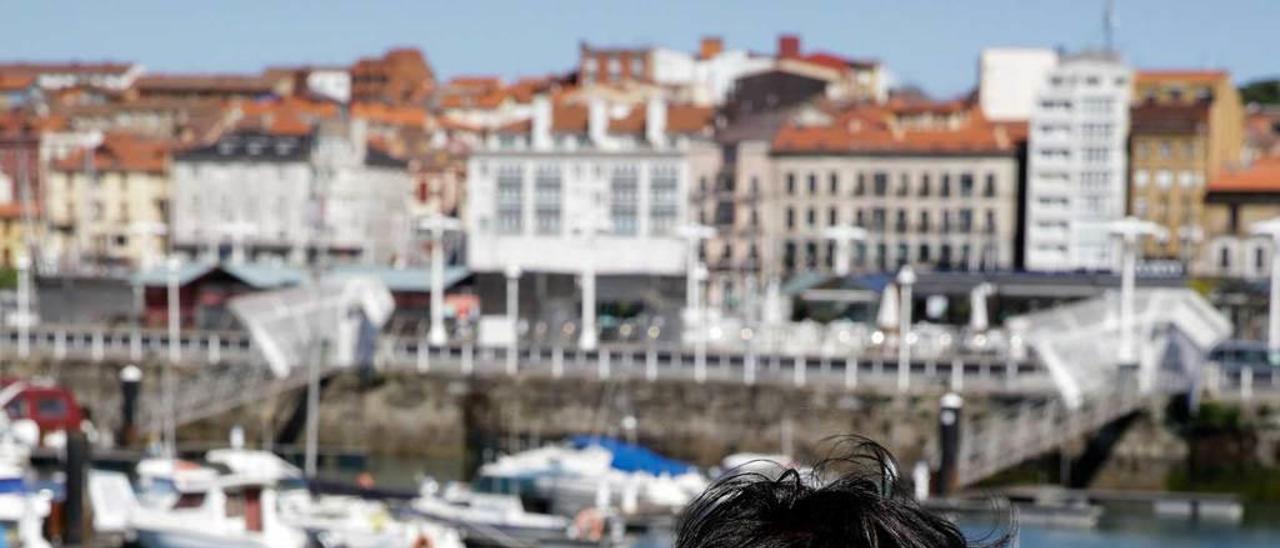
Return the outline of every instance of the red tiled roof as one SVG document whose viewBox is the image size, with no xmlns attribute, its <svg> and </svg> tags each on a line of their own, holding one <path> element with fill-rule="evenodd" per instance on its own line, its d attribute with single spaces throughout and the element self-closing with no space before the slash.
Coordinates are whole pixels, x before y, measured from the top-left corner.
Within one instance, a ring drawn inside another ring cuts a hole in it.
<svg viewBox="0 0 1280 548">
<path fill-rule="evenodd" d="M 1239 193 L 1275 193 L 1280 192 L 1280 158 L 1268 158 L 1258 159 L 1254 164 L 1244 169 L 1224 171 L 1208 185 L 1208 190 L 1212 192 Z"/>
<path fill-rule="evenodd" d="M 1223 70 L 1198 70 L 1176 69 L 1157 69 L 1155 70 L 1141 70 L 1136 72 L 1134 80 L 1136 84 L 1182 81 L 1204 83 L 1211 83 L 1229 78 L 1229 73 Z"/>
<path fill-rule="evenodd" d="M 372 122 L 389 125 L 422 128 L 426 126 L 427 114 L 424 109 L 416 107 L 401 107 L 388 105 L 380 103 L 352 103 L 351 108 L 351 115 L 356 118 L 364 119 Z"/>
<path fill-rule="evenodd" d="M 114 171 L 134 171 L 158 173 L 166 171 L 171 143 L 161 140 L 145 138 L 130 134 L 120 133 L 109 133 L 104 136 L 103 142 L 92 151 L 94 169 L 99 172 Z M 61 171 L 79 171 L 85 168 L 84 151 L 77 151 L 55 164 L 55 169 Z"/>
<path fill-rule="evenodd" d="M 84 63 L 74 61 L 68 62 L 31 63 L 27 62 L 0 63 L 0 73 L 34 74 L 49 73 L 115 74 L 120 74 L 128 71 L 135 65 L 128 63 L 115 63 L 111 62 L 95 63 Z"/>
<path fill-rule="evenodd" d="M 34 84 L 35 76 L 27 74 L 10 74 L 0 73 L 0 91 L 6 91 L 21 90 L 29 88 Z"/>
<path fill-rule="evenodd" d="M 274 91 L 279 79 L 258 75 L 228 74 L 153 74 L 139 77 L 133 86 L 143 92 L 201 91 L 267 93 Z"/>
<path fill-rule="evenodd" d="M 856 106 L 833 119 L 828 125 L 802 126 L 793 123 L 785 125 L 774 137 L 773 149 L 778 152 L 807 153 L 874 152 L 915 154 L 922 153 L 1012 153 L 1015 148 L 1018 127 L 988 122 L 976 108 L 957 112 L 954 106 L 943 104 L 934 109 L 918 105 L 893 107 L 867 104 Z M 904 124 L 898 117 L 905 109 L 909 115 L 921 112 L 963 115 L 957 128 L 944 123 L 936 127 L 915 127 Z"/>
</svg>

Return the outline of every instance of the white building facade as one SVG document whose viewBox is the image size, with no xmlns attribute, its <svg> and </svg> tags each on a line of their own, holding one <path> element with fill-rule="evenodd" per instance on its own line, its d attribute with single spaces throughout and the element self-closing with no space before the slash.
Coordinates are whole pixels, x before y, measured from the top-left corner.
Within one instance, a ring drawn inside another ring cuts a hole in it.
<svg viewBox="0 0 1280 548">
<path fill-rule="evenodd" d="M 468 168 L 468 264 L 474 271 L 502 271 L 510 266 L 536 272 L 579 273 L 588 261 L 599 275 L 622 274 L 683 276 L 686 268 L 686 243 L 677 229 L 689 219 L 689 180 L 694 177 L 690 158 L 701 143 L 712 156 L 715 150 L 689 134 L 670 134 L 663 129 L 667 109 L 660 99 L 643 106 L 646 118 L 663 120 L 646 125 L 642 133 L 619 134 L 610 130 L 617 122 L 599 100 L 586 107 L 586 125 L 577 129 L 566 126 L 568 117 L 580 118 L 567 108 L 552 109 L 548 100 L 537 98 L 529 131 L 496 135 L 470 157 Z"/>
<path fill-rule="evenodd" d="M 1052 50 L 1041 48 L 988 48 L 981 53 L 979 65 L 979 99 L 984 116 L 991 121 L 1026 121 L 1031 115 L 1040 91 L 1049 74 L 1058 65 L 1058 54 Z"/>
<path fill-rule="evenodd" d="M 1123 218 L 1126 207 L 1127 139 L 1132 70 L 1112 55 L 1087 54 L 1064 58 L 1043 83 L 1029 121 L 1027 188 L 1025 195 L 1025 267 L 1034 271 L 1110 270 L 1116 266 L 1108 223 Z"/>
<path fill-rule="evenodd" d="M 413 230 L 407 209 L 412 187 L 406 164 L 367 147 L 359 122 L 353 122 L 349 130 L 322 130 L 306 135 L 279 135 L 250 132 L 231 133 L 209 146 L 177 155 L 173 163 L 172 240 L 175 251 L 191 259 L 270 262 L 306 263 L 321 254 L 333 262 L 392 263 L 406 258 Z"/>
</svg>

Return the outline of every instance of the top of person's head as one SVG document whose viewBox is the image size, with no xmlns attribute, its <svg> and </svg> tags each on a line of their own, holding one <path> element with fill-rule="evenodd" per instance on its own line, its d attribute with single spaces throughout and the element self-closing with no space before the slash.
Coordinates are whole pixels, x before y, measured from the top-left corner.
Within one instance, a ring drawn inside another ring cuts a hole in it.
<svg viewBox="0 0 1280 548">
<path fill-rule="evenodd" d="M 758 461 L 751 472 L 732 472 L 717 481 L 684 510 L 675 544 L 676 548 L 826 548 L 830 547 L 927 548 L 967 547 L 970 543 L 953 523 L 920 507 L 901 484 L 891 456 L 884 448 L 864 438 L 844 437 L 835 443 L 837 457 L 824 460 L 809 471 L 775 468 L 775 473 L 762 473 Z"/>
</svg>

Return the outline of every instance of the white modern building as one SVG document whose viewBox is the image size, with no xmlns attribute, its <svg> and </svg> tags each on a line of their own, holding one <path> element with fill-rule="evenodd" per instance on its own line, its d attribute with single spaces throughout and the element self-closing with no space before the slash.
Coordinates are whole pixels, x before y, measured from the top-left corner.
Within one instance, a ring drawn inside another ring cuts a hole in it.
<svg viewBox="0 0 1280 548">
<path fill-rule="evenodd" d="M 210 145 L 176 155 L 172 171 L 172 244 L 176 251 L 193 259 L 209 260 L 305 263 L 321 254 L 333 262 L 390 263 L 405 259 L 413 233 L 407 205 L 413 188 L 406 164 L 366 145 L 362 122 L 354 121 L 349 124 L 332 124 L 307 134 L 282 134 L 242 131 L 229 134 Z"/>
<path fill-rule="evenodd" d="M 1125 216 L 1128 123 L 1131 88 L 1131 70 L 1113 54 L 1093 53 L 1066 57 L 1048 75 L 1039 92 L 1029 122 L 1028 160 L 1024 234 L 1025 265 L 1028 270 L 1045 271 L 1110 270 L 1116 265 L 1108 224 Z"/>
<path fill-rule="evenodd" d="M 979 65 L 979 98 L 984 116 L 990 121 L 1026 121 L 1031 115 L 1040 90 L 1048 75 L 1058 65 L 1058 54 L 1052 50 L 1041 48 L 988 48 L 981 53 Z"/>
<path fill-rule="evenodd" d="M 599 301 L 603 307 L 612 302 L 653 312 L 683 303 L 683 280 L 688 264 L 688 245 L 678 229 L 689 220 L 689 181 L 714 173 L 719 152 L 710 143 L 711 108 L 670 105 L 657 97 L 633 108 L 615 109 L 596 99 L 587 104 L 553 104 L 546 96 L 534 98 L 531 118 L 508 126 L 493 135 L 470 157 L 468 166 L 467 261 L 480 289 L 482 313 L 489 314 L 503 308 L 503 273 L 515 268 L 522 272 L 521 315 L 572 321 L 577 315 L 579 297 L 573 280 L 587 270 L 600 277 Z"/>
</svg>

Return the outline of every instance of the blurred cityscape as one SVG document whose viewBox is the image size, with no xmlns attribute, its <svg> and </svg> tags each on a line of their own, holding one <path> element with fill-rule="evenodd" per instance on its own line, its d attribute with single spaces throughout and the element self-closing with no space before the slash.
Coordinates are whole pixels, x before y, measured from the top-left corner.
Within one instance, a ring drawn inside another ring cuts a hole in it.
<svg viewBox="0 0 1280 548">
<path fill-rule="evenodd" d="M 1036 528 L 1106 529 L 1118 504 L 1221 528 L 1206 536 L 1231 546 L 1266 546 L 1280 530 L 1249 528 L 1280 495 L 1280 79 L 1239 82 L 1229 71 L 1199 65 L 1135 67 L 1114 47 L 1108 10 L 1103 43 L 1093 49 L 994 46 L 975 53 L 971 91 L 947 98 L 899 84 L 873 51 L 837 51 L 782 32 L 771 51 L 752 51 L 710 34 L 693 44 L 580 43 L 553 73 L 517 78 L 436 75 L 427 50 L 395 46 L 343 64 L 268 66 L 246 73 L 159 73 L 130 60 L 0 61 L 0 403 L 7 413 L 0 472 L 32 482 L 32 466 L 69 468 L 58 487 L 22 495 L 37 501 L 0 524 L 18 545 L 114 538 L 155 546 L 187 546 L 183 531 L 201 530 L 219 543 L 271 546 L 527 545 L 665 545 L 675 513 L 720 472 L 759 455 L 798 465 L 820 456 L 830 435 L 863 434 L 892 449 L 919 499 L 962 521 L 989 508 L 971 493 L 992 493 L 1019 506 L 1029 546 L 1056 544 Z M 183 514 L 216 491 L 239 509 Z M 373 530 L 339 523 L 333 512 L 396 524 Z M 282 479 L 307 480 L 311 491 L 283 488 Z M 179 457 L 207 462 L 188 471 Z M 75 472 L 76 454 L 94 470 Z"/>
</svg>

